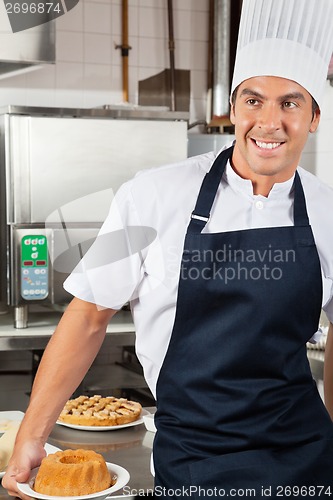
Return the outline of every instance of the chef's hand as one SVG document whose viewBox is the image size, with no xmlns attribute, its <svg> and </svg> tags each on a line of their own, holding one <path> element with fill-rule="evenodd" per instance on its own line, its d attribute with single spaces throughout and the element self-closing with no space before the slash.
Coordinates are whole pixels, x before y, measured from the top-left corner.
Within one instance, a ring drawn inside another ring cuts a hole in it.
<svg viewBox="0 0 333 500">
<path fill-rule="evenodd" d="M 32 469 L 39 466 L 46 453 L 41 443 L 34 441 L 25 441 L 22 445 L 18 444 L 15 446 L 14 451 L 7 467 L 6 473 L 2 480 L 2 485 L 8 492 L 10 496 L 18 497 L 24 500 L 31 500 L 31 498 L 18 491 L 17 484 L 19 482 L 26 482 L 28 479 Z"/>
</svg>

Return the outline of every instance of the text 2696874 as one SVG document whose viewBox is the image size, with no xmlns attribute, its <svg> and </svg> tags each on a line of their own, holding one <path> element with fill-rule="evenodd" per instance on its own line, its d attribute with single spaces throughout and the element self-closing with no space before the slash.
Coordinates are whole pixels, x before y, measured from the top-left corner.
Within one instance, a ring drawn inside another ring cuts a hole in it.
<svg viewBox="0 0 333 500">
<path fill-rule="evenodd" d="M 62 4 L 58 1 L 50 1 L 48 2 L 30 2 L 32 3 L 25 2 L 19 3 L 21 2 L 6 2 L 5 7 L 8 14 L 33 14 L 37 13 L 42 14 L 47 13 L 45 14 L 50 14 L 54 13 L 59 14 L 63 12 Z"/>
<path fill-rule="evenodd" d="M 326 498 L 332 496 L 332 490 L 331 486 L 327 486 L 315 485 L 312 486 L 308 485 L 302 486 L 277 486 L 275 496 L 285 498 L 285 497 L 298 498 L 307 497 L 319 498 L 321 497 Z"/>
</svg>

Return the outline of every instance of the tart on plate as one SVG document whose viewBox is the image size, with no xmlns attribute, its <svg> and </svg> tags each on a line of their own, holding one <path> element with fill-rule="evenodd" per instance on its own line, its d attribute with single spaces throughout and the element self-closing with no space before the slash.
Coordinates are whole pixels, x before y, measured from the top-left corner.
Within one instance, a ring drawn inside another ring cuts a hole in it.
<svg viewBox="0 0 333 500">
<path fill-rule="evenodd" d="M 67 401 L 58 419 L 59 422 L 70 424 L 86 426 L 117 426 L 131 423 L 137 420 L 140 416 L 142 411 L 142 407 L 140 403 L 128 400 L 124 398 L 116 398 L 111 396 L 105 397 L 98 395 L 91 396 L 93 397 L 81 396 Z"/>
</svg>

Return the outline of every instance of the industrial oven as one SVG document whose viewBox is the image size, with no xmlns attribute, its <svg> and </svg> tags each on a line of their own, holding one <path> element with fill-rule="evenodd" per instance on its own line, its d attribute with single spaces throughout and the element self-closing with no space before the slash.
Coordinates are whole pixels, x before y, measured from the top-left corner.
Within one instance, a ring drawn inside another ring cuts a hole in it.
<svg viewBox="0 0 333 500">
<path fill-rule="evenodd" d="M 74 259 L 70 266 L 56 266 L 62 254 L 70 249 L 80 249 L 80 257 L 91 244 L 108 212 L 113 195 L 121 184 L 133 176 L 139 170 L 181 160 L 187 158 L 187 114 L 148 109 L 117 109 L 107 108 L 85 109 L 54 109 L 16 107 L 10 106 L 0 114 L 0 304 L 1 311 L 12 310 L 15 328 L 27 327 L 29 310 L 38 305 L 63 306 L 71 298 L 63 288 L 63 282 L 76 263 Z"/>
</svg>

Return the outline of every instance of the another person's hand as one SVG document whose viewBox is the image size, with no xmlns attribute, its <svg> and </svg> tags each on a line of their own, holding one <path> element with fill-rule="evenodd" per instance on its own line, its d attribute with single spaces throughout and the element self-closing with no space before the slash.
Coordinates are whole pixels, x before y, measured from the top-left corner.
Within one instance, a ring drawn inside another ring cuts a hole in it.
<svg viewBox="0 0 333 500">
<path fill-rule="evenodd" d="M 9 462 L 5 475 L 2 480 L 2 485 L 8 492 L 10 496 L 18 497 L 24 500 L 30 500 L 32 499 L 18 491 L 17 484 L 19 482 L 26 482 L 28 479 L 32 469 L 39 466 L 46 453 L 41 443 L 34 441 L 24 441 L 21 446 L 19 443 L 15 446 L 13 454 Z"/>
</svg>

